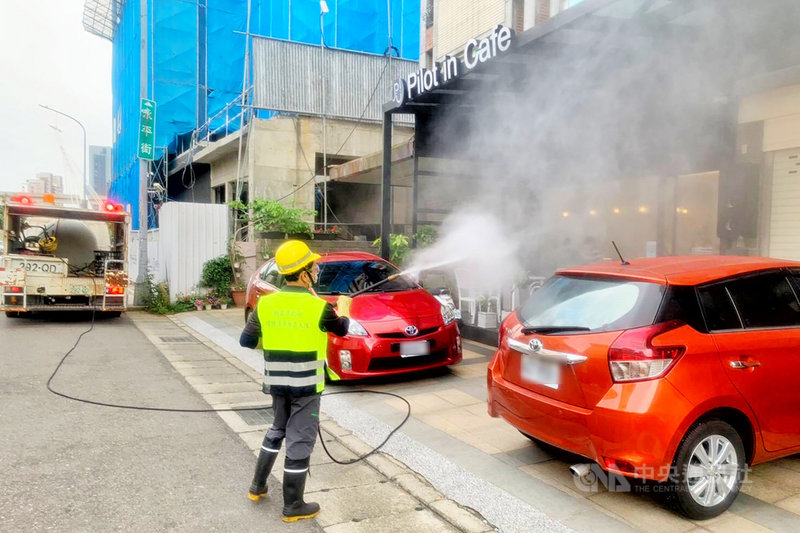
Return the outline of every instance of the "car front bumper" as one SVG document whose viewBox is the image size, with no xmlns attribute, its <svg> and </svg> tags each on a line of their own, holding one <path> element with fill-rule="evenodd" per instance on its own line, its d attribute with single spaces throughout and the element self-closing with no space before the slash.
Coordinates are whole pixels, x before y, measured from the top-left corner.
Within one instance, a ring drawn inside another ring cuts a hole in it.
<svg viewBox="0 0 800 533">
<path fill-rule="evenodd" d="M 451 323 L 428 335 L 417 337 L 412 339 L 384 338 L 372 335 L 364 337 L 349 336 L 341 337 L 330 335 L 328 349 L 328 366 L 340 379 L 349 380 L 411 372 L 456 364 L 462 360 L 461 338 L 457 324 Z M 412 341 L 428 341 L 430 345 L 430 354 L 416 357 L 400 357 L 399 342 Z M 351 368 L 343 368 L 341 351 L 350 352 Z"/>
</svg>

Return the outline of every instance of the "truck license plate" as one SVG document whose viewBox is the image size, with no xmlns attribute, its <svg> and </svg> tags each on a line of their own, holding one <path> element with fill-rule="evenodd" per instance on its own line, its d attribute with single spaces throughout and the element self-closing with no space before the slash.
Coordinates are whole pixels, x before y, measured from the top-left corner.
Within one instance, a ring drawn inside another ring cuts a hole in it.
<svg viewBox="0 0 800 533">
<path fill-rule="evenodd" d="M 543 358 L 530 355 L 523 355 L 521 362 L 521 376 L 523 380 L 533 383 L 543 385 L 550 388 L 558 389 L 560 382 L 560 365 L 556 362 L 547 360 Z"/>
<path fill-rule="evenodd" d="M 42 274 L 46 275 L 51 274 L 63 274 L 66 264 L 62 262 L 42 261 L 16 261 L 13 266 L 13 268 L 20 268 L 31 274 Z"/>
<path fill-rule="evenodd" d="M 400 353 L 403 358 L 427 355 L 430 353 L 430 347 L 428 341 L 414 341 L 412 342 L 406 342 L 400 343 Z"/>
</svg>

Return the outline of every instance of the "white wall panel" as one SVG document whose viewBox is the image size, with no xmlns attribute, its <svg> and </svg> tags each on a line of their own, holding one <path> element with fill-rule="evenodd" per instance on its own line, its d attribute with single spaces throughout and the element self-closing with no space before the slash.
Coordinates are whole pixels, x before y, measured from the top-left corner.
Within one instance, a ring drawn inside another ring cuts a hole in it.
<svg viewBox="0 0 800 533">
<path fill-rule="evenodd" d="M 800 260 L 800 150 L 795 149 L 775 152 L 772 186 L 772 199 L 769 229 L 770 234 L 769 255 L 777 258 L 793 260 Z"/>
<path fill-rule="evenodd" d="M 160 233 L 159 238 L 159 261 L 164 279 L 168 284 L 172 300 L 178 295 L 190 293 L 199 284 L 203 264 L 208 260 L 227 253 L 227 248 L 229 221 L 229 209 L 226 205 L 185 203 L 181 202 L 168 202 L 162 207 L 159 214 Z"/>
</svg>

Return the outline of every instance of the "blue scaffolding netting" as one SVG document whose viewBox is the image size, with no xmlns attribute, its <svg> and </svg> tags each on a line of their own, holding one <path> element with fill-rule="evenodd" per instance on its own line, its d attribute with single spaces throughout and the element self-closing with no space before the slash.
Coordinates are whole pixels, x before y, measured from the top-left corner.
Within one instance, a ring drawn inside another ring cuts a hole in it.
<svg viewBox="0 0 800 533">
<path fill-rule="evenodd" d="M 110 197 L 131 206 L 134 229 L 138 229 L 138 186 L 139 168 L 137 156 L 139 103 L 142 96 L 156 101 L 156 157 L 179 153 L 186 147 L 188 136 L 242 94 L 248 0 L 148 0 L 147 95 L 140 92 L 140 1 L 128 0 L 124 4 L 113 38 L 112 88 L 113 92 L 113 176 Z M 414 0 L 327 0 L 329 11 L 323 18 L 326 44 L 332 47 L 383 55 L 393 45 L 400 57 L 417 60 L 419 53 L 420 1 Z M 250 34 L 313 44 L 320 44 L 320 3 L 316 0 L 251 0 Z M 391 40 L 388 32 L 391 15 Z"/>
</svg>

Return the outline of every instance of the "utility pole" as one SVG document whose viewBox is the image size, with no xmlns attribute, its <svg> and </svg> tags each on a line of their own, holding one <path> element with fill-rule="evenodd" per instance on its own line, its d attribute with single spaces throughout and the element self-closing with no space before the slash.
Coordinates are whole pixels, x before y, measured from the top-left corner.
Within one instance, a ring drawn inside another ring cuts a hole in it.
<svg viewBox="0 0 800 533">
<path fill-rule="evenodd" d="M 327 231 L 328 223 L 328 204 L 327 187 L 328 181 L 327 148 L 326 106 L 326 96 L 327 70 L 325 60 L 325 52 L 324 27 L 323 16 L 330 11 L 325 0 L 320 0 L 320 7 L 321 50 L 321 55 L 322 85 L 321 89 L 322 97 L 322 133 L 323 167 L 323 209 L 324 213 L 323 218 L 323 226 L 325 231 Z"/>
<path fill-rule="evenodd" d="M 139 191 L 138 214 L 139 237 L 138 248 L 138 269 L 135 284 L 135 305 L 144 305 L 146 300 L 148 265 L 148 254 L 147 245 L 148 223 L 147 209 L 148 207 L 147 186 L 149 162 L 139 158 Z M 148 9 L 148 0 L 140 0 L 140 99 L 148 97 L 148 19 L 147 15 Z"/>
<path fill-rule="evenodd" d="M 43 108 L 56 113 L 70 119 L 80 126 L 83 134 L 83 207 L 88 208 L 87 181 L 87 163 L 86 159 L 87 155 L 87 136 L 85 127 L 78 119 L 68 114 L 43 104 L 38 104 Z"/>
</svg>

